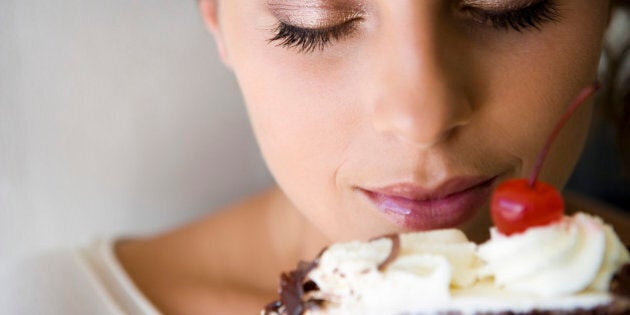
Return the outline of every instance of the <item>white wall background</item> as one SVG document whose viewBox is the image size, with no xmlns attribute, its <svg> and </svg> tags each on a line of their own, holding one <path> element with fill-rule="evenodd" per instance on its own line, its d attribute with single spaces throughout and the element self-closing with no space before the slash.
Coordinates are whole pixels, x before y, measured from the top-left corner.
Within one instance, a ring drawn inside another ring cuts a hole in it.
<svg viewBox="0 0 630 315">
<path fill-rule="evenodd" d="M 234 79 L 218 60 L 213 42 L 203 26 L 194 0 L 163 0 L 141 1 L 117 0 L 66 0 L 62 1 L 0 0 L 0 259 L 58 247 L 82 244 L 97 236 L 154 232 L 180 224 L 265 186 L 270 180 L 255 145 Z"/>
</svg>

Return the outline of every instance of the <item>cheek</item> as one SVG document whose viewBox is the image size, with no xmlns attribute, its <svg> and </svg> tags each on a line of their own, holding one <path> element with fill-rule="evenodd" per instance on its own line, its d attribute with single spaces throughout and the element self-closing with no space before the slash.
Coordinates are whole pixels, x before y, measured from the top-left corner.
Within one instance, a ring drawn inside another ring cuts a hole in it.
<svg viewBox="0 0 630 315">
<path fill-rule="evenodd" d="M 251 122 L 262 153 L 269 168 L 277 182 L 298 207 L 322 215 L 326 215 L 322 208 L 335 208 L 325 203 L 335 203 L 335 172 L 344 159 L 348 143 L 358 131 L 356 121 L 361 114 L 357 112 L 356 102 L 344 87 L 344 83 L 352 80 L 350 72 L 338 69 L 344 65 L 337 63 L 332 59 L 327 62 L 317 61 L 318 55 L 297 55 L 294 51 L 281 49 L 272 44 L 262 43 L 249 50 L 239 51 L 235 65 L 235 71 L 244 96 Z"/>
<path fill-rule="evenodd" d="M 486 113 L 488 128 L 495 130 L 494 143 L 520 158 L 522 163 L 520 176 L 528 177 L 536 161 L 539 152 L 552 129 L 573 99 L 582 88 L 592 83 L 596 77 L 603 33 L 605 29 L 605 5 L 601 5 L 601 14 L 595 14 L 585 20 L 583 14 L 573 16 L 568 11 L 563 23 L 552 25 L 543 33 L 534 33 L 521 42 L 516 42 L 497 47 L 491 54 L 484 50 L 477 51 L 479 63 L 478 70 L 485 78 L 479 90 L 488 107 L 480 109 Z M 571 119 L 555 142 L 542 170 L 541 179 L 559 187 L 563 186 L 571 172 L 581 152 L 587 134 L 592 107 L 586 103 Z M 585 12 L 578 8 L 577 12 Z"/>
<path fill-rule="evenodd" d="M 268 32 L 268 38 L 261 34 L 261 29 L 270 29 L 274 22 L 273 18 L 264 17 L 259 21 L 237 19 L 248 14 L 240 14 L 226 20 L 225 36 L 231 40 L 228 46 L 233 68 L 242 91 L 255 135 L 264 158 L 277 183 L 296 206 L 313 222 L 332 237 L 338 237 L 339 232 L 344 230 L 341 222 L 347 222 L 347 212 L 337 211 L 343 208 L 343 196 L 339 193 L 340 187 L 336 175 L 339 168 L 347 158 L 346 152 L 350 142 L 359 133 L 359 118 L 365 116 L 355 98 L 357 94 L 348 83 L 357 81 L 349 63 L 338 55 L 322 53 L 308 54 L 297 54 L 295 50 L 282 48 L 266 41 L 273 34 Z"/>
</svg>

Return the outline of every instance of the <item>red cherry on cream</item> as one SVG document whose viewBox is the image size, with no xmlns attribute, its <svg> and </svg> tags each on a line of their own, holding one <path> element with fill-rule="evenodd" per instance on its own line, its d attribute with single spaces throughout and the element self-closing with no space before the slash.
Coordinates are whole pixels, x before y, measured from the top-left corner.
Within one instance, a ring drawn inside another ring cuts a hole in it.
<svg viewBox="0 0 630 315">
<path fill-rule="evenodd" d="M 598 82 L 584 88 L 573 102 L 557 124 L 548 139 L 540 154 L 529 179 L 511 179 L 500 184 L 494 192 L 490 204 L 491 216 L 494 224 L 500 232 L 506 235 L 523 232 L 531 227 L 542 226 L 558 221 L 563 217 L 564 203 L 561 194 L 552 186 L 537 180 L 545 158 L 553 142 L 562 128 L 577 108 L 596 92 L 601 87 Z"/>
<path fill-rule="evenodd" d="M 527 179 L 511 179 L 500 184 L 495 191 L 491 200 L 491 213 L 493 222 L 500 232 L 506 235 L 522 232 L 531 227 L 547 225 L 563 218 L 564 203 L 561 195 L 553 186 L 539 181 L 536 182 L 533 188 L 529 186 Z"/>
</svg>

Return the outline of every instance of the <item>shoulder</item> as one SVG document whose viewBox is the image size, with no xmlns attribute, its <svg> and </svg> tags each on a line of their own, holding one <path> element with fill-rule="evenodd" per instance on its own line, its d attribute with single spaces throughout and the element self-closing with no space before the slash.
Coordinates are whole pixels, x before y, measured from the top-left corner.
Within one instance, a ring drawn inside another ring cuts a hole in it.
<svg viewBox="0 0 630 315">
<path fill-rule="evenodd" d="M 270 196 L 271 193 L 263 193 L 221 209 L 205 217 L 161 234 L 140 238 L 126 240 L 116 244 L 115 253 L 121 265 L 140 290 L 162 311 L 169 314 L 197 314 L 201 313 L 220 314 L 238 314 L 257 313 L 261 307 L 276 297 L 277 276 L 282 270 L 275 255 L 270 254 L 269 227 L 266 223 L 273 221 L 267 215 L 271 207 L 280 203 Z"/>
<path fill-rule="evenodd" d="M 601 217 L 604 221 L 612 226 L 619 237 L 624 244 L 630 245 L 630 209 L 619 209 L 603 202 L 583 195 L 572 193 L 566 193 L 567 208 L 574 212 L 581 211 L 590 213 Z"/>
</svg>

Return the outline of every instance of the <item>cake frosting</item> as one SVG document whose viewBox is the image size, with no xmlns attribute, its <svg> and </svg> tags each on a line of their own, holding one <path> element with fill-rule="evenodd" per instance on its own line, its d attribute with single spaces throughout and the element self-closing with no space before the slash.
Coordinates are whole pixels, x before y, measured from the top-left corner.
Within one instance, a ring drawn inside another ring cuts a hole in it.
<svg viewBox="0 0 630 315">
<path fill-rule="evenodd" d="M 335 244 L 328 248 L 312 264 L 304 264 L 297 271 L 283 275 L 284 283 L 283 290 L 292 292 L 293 298 L 281 295 L 281 300 L 267 307 L 263 314 L 446 314 L 474 314 L 527 313 L 533 311 L 563 311 L 595 309 L 612 305 L 617 297 L 611 291 L 611 281 L 630 260 L 630 256 L 612 229 L 598 218 L 581 213 L 568 216 L 553 224 L 529 229 L 522 233 L 507 236 L 492 228 L 490 240 L 480 245 L 470 242 L 461 231 L 452 229 L 387 236 L 367 242 L 354 242 Z M 294 300 L 296 292 L 300 300 Z"/>
<path fill-rule="evenodd" d="M 356 242 L 332 245 L 320 258 L 318 266 L 309 274 L 309 278 L 316 283 L 322 295 L 313 297 L 328 301 L 330 308 L 341 314 L 385 314 L 390 311 L 395 314 L 411 309 L 422 308 L 428 300 L 438 304 L 449 303 L 451 287 L 466 287 L 472 285 L 476 279 L 475 271 L 478 261 L 475 252 L 475 244 L 469 242 L 464 234 L 457 230 L 443 230 L 438 231 L 381 238 L 368 243 Z M 386 261 L 394 243 L 398 243 L 399 249 L 395 259 L 384 268 L 379 268 L 381 262 Z"/>
<path fill-rule="evenodd" d="M 550 297 L 555 297 L 584 291 L 591 292 L 607 291 L 610 281 L 614 274 L 622 265 L 630 260 L 627 251 L 610 226 L 606 225 L 599 218 L 578 212 L 575 216 L 565 218 L 557 224 L 532 228 L 520 234 L 509 236 L 502 235 L 495 227 L 491 231 L 491 240 L 479 247 L 478 254 L 487 264 L 479 270 L 481 274 L 493 276 L 496 285 L 511 291 Z"/>
</svg>

